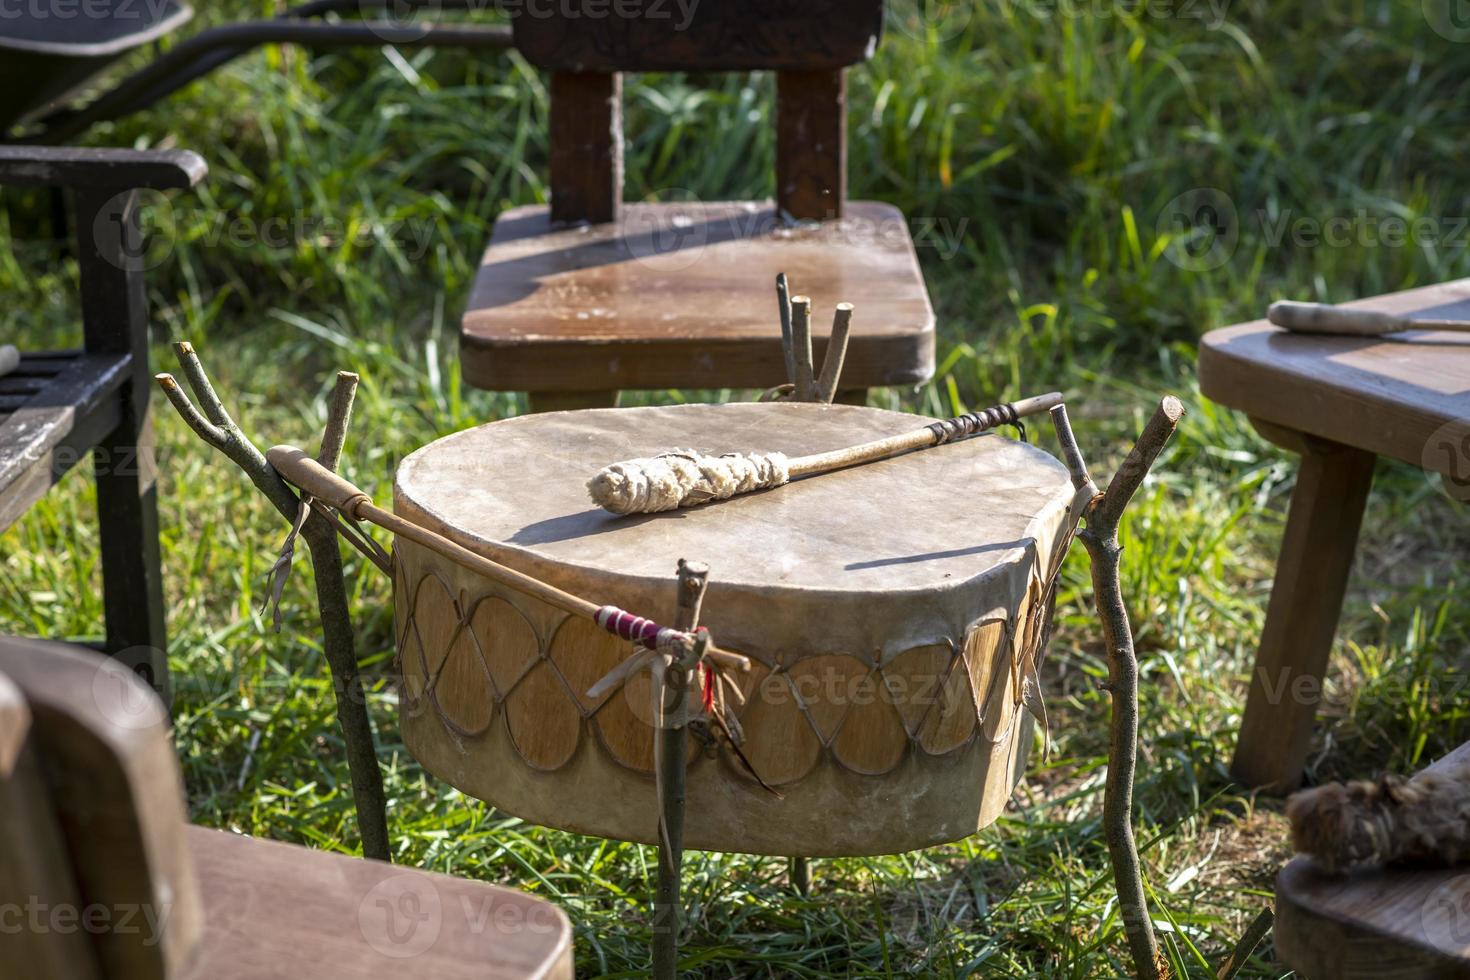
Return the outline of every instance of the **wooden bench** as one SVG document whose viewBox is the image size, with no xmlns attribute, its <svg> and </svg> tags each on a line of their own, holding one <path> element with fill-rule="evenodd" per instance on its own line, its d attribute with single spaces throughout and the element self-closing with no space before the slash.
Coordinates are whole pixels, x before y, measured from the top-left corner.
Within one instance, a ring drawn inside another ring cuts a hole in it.
<svg viewBox="0 0 1470 980">
<path fill-rule="evenodd" d="M 934 371 L 934 318 L 906 219 L 885 203 L 847 201 L 846 68 L 869 58 L 883 27 L 883 0 L 847 0 L 755 10 L 736 0 L 702 0 L 685 26 L 675 17 L 645 16 L 590 18 L 555 8 L 515 18 L 515 44 L 529 61 L 550 73 L 550 206 L 515 208 L 500 216 L 474 285 L 460 332 L 465 382 L 490 390 L 528 391 L 533 410 L 612 405 L 619 389 L 770 387 L 787 380 L 773 282 L 780 271 L 827 316 L 838 301 L 856 305 L 843 378 L 857 399 L 868 386 L 919 383 Z M 776 196 L 774 201 L 622 203 L 623 143 L 621 71 L 776 71 L 777 84 Z M 825 330 L 816 342 L 818 364 L 825 345 Z"/>
<path fill-rule="evenodd" d="M 452 980 L 569 980 L 572 976 L 571 925 L 555 906 L 511 889 L 187 825 L 179 775 L 162 704 L 135 676 L 107 658 L 63 644 L 0 637 L 0 973 L 35 980 L 397 980 L 407 976 Z"/>
<path fill-rule="evenodd" d="M 147 403 L 152 386 L 148 354 L 148 320 L 144 276 L 146 260 L 137 213 L 138 191 L 191 187 L 207 172 L 203 160 L 191 152 L 0 147 L 0 186 L 44 187 L 71 191 L 76 219 L 83 345 L 80 350 L 23 353 L 19 368 L 0 378 L 0 532 L 9 526 L 72 466 L 91 454 L 96 478 L 106 622 L 105 649 L 167 695 L 166 639 L 154 480 L 153 438 Z"/>
<path fill-rule="evenodd" d="M 1246 413 L 1262 436 L 1302 456 L 1232 769 L 1243 785 L 1278 793 L 1290 791 L 1299 782 L 1308 752 L 1315 711 L 1348 579 L 1377 455 L 1397 459 L 1443 475 L 1445 488 L 1459 500 L 1470 499 L 1470 335 L 1421 331 L 1389 339 L 1293 335 L 1261 320 L 1212 331 L 1201 342 L 1199 368 L 1201 392 L 1213 400 Z M 1399 314 L 1470 320 L 1470 279 L 1347 304 Z"/>
<path fill-rule="evenodd" d="M 1279 873 L 1276 882 L 1275 948 L 1279 959 L 1306 978 L 1470 978 L 1470 867 L 1428 869 L 1395 868 L 1363 870 L 1343 876 L 1326 875 L 1309 857 L 1296 857 Z M 1469 742 L 1434 764 L 1430 769 L 1463 768 L 1470 759 Z"/>
</svg>

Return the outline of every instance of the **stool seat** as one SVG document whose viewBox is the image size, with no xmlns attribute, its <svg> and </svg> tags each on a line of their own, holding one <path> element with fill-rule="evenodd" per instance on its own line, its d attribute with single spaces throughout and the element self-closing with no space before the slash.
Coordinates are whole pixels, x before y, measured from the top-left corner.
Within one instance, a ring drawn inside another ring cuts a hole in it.
<svg viewBox="0 0 1470 980">
<path fill-rule="evenodd" d="M 98 922 L 85 928 L 0 929 L 0 962 L 25 964 L 25 977 L 46 980 L 378 980 L 416 975 L 443 980 L 572 980 L 572 928 L 566 916 L 552 904 L 506 887 L 187 825 L 181 780 L 163 705 L 135 675 L 110 659 L 68 644 L 0 637 L 0 908 L 73 909 L 73 923 Z"/>
<path fill-rule="evenodd" d="M 205 922 L 201 946 L 180 980 L 273 980 L 312 976 L 315 980 L 360 980 L 405 976 L 404 964 L 413 964 L 409 974 L 444 980 L 569 980 L 572 976 L 572 930 L 568 919 L 556 906 L 513 889 L 189 825 L 183 833 L 199 882 Z"/>
<path fill-rule="evenodd" d="M 1453 466 L 1453 456 L 1433 452 L 1430 441 L 1436 430 L 1453 421 L 1470 422 L 1470 334 L 1419 331 L 1383 338 L 1296 335 L 1261 320 L 1212 331 L 1200 343 L 1199 376 L 1203 395 L 1268 423 L 1435 470 L 1445 471 Z M 1407 316 L 1470 320 L 1470 279 L 1380 296 L 1344 305 Z"/>
<path fill-rule="evenodd" d="M 849 201 L 841 220 L 787 227 L 771 202 L 625 204 L 619 222 L 556 228 L 546 206 L 519 207 L 500 216 L 475 282 L 460 334 L 465 382 L 484 389 L 538 392 L 580 392 L 660 388 L 764 388 L 786 381 L 774 283 L 777 273 L 787 272 L 794 292 L 811 295 L 818 316 L 813 344 L 820 364 L 832 308 L 840 301 L 856 305 L 843 375 L 843 388 L 912 384 L 926 380 L 934 371 L 934 316 L 905 218 L 898 209 L 883 203 Z"/>
</svg>

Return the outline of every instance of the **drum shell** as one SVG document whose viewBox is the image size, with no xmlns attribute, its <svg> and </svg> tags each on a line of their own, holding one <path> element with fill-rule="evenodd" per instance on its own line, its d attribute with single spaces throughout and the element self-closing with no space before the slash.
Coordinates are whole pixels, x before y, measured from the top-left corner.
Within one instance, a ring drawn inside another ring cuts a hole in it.
<svg viewBox="0 0 1470 980">
<path fill-rule="evenodd" d="M 747 732 L 744 753 L 780 796 L 763 789 L 728 749 L 709 753 L 690 736 L 685 843 L 690 848 L 781 855 L 834 856 L 892 853 L 964 838 L 997 818 L 1021 777 L 1032 738 L 1032 721 L 1022 704 L 1022 678 L 1038 653 L 1051 596 L 1042 570 L 1055 568 L 1054 556 L 1031 549 L 1003 574 L 1014 578 L 1012 607 L 971 609 L 967 626 L 948 635 L 904 634 L 909 624 L 896 623 L 874 650 L 822 648 L 821 635 L 851 635 L 851 617 L 863 608 L 863 596 L 799 594 L 772 603 L 763 628 L 721 619 L 720 582 L 712 579 L 704 620 L 719 643 L 751 657 L 756 666 L 747 677 L 732 676 L 747 698 L 732 708 Z M 607 670 L 633 652 L 631 645 L 538 600 L 485 579 L 416 544 L 399 540 L 395 556 L 396 631 L 402 673 L 401 726 L 406 745 L 428 770 L 470 795 L 536 824 L 614 839 L 656 844 L 656 790 L 652 770 L 653 720 L 646 673 L 594 703 L 584 693 Z M 601 581 L 596 594 L 610 602 L 671 619 L 672 590 L 663 584 Z M 751 641 L 785 618 L 802 625 L 780 649 Z M 587 586 L 573 569 L 523 568 L 574 592 Z"/>
</svg>

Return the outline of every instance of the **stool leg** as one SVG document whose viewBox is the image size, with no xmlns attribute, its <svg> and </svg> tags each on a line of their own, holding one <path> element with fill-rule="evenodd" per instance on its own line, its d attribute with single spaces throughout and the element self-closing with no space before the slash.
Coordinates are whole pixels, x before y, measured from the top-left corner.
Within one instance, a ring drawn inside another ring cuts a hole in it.
<svg viewBox="0 0 1470 980">
<path fill-rule="evenodd" d="M 792 856 L 789 860 L 789 877 L 797 893 L 804 897 L 810 895 L 811 885 L 811 870 L 809 858 Z"/>
<path fill-rule="evenodd" d="M 1231 771 L 1243 785 L 1276 795 L 1296 788 L 1307 757 L 1314 716 L 1340 612 L 1373 471 L 1375 455 L 1355 448 L 1303 439 L 1301 466 L 1291 500 L 1284 538 Z"/>
<path fill-rule="evenodd" d="M 539 413 L 597 408 L 608 408 L 617 407 L 619 392 L 615 390 L 608 391 L 546 392 L 534 392 L 528 393 L 529 412 Z"/>
</svg>

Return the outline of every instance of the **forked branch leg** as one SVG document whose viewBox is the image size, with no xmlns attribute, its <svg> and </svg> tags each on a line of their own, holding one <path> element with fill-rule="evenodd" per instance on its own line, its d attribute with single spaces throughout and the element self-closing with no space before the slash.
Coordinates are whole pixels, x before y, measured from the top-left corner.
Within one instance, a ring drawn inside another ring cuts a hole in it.
<svg viewBox="0 0 1470 980">
<path fill-rule="evenodd" d="M 1104 493 L 1095 493 L 1084 514 L 1086 526 L 1078 535 L 1089 553 L 1093 587 L 1107 651 L 1112 718 L 1110 730 L 1109 761 L 1104 800 L 1104 829 L 1126 934 L 1137 975 L 1145 980 L 1160 980 L 1168 975 L 1149 916 L 1137 847 L 1131 821 L 1139 723 L 1138 666 L 1120 579 L 1121 548 L 1117 533 L 1123 512 L 1182 417 L 1184 408 L 1177 398 L 1166 395 Z M 1088 474 L 1063 406 L 1056 406 L 1051 413 L 1075 489 L 1096 488 Z"/>
<path fill-rule="evenodd" d="M 314 511 L 307 516 L 300 531 L 311 552 L 324 641 L 323 647 L 333 678 L 338 720 L 342 729 L 364 855 L 384 861 L 390 860 L 383 784 L 359 669 L 337 534 L 330 522 Z M 182 371 L 203 410 L 202 414 L 171 374 L 159 374 L 156 379 L 174 407 L 200 438 L 237 464 L 289 524 L 295 521 L 302 502 L 225 410 L 191 344 L 178 342 L 174 348 Z M 356 375 L 339 374 L 322 450 L 323 462 L 334 467 L 340 454 L 357 379 Z"/>
</svg>

